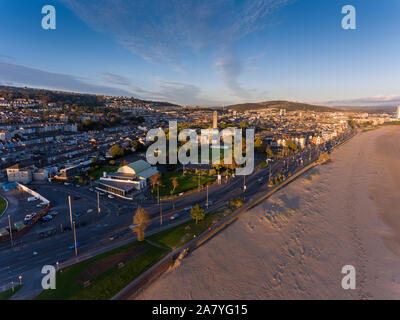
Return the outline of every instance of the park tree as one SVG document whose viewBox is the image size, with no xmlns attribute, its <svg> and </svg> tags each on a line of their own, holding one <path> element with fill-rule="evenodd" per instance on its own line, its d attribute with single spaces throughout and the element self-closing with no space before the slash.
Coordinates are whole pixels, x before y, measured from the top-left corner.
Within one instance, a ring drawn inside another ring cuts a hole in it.
<svg viewBox="0 0 400 320">
<path fill-rule="evenodd" d="M 268 157 L 272 158 L 274 155 L 274 153 L 268 145 L 265 150 L 266 153 Z"/>
<path fill-rule="evenodd" d="M 133 219 L 133 224 L 137 225 L 133 228 L 137 235 L 138 241 L 143 241 L 145 236 L 145 231 L 150 221 L 150 217 L 147 211 L 143 208 L 139 206 L 136 211 L 135 215 Z"/>
<path fill-rule="evenodd" d="M 175 190 L 179 185 L 178 178 L 176 177 L 172 177 L 171 180 L 173 188 L 172 192 L 171 193 L 172 195 L 175 191 Z"/>
<path fill-rule="evenodd" d="M 205 213 L 203 209 L 197 204 L 196 205 L 192 207 L 191 212 L 191 217 L 196 221 L 196 225 L 197 224 L 199 220 L 200 221 L 204 219 L 205 215 Z"/>
<path fill-rule="evenodd" d="M 288 145 L 287 145 L 290 150 L 294 152 L 297 152 L 298 148 L 297 144 L 292 140 L 289 140 L 288 143 Z"/>
<path fill-rule="evenodd" d="M 110 153 L 113 158 L 118 157 L 120 157 L 124 155 L 125 149 L 120 146 L 116 144 L 110 148 Z"/>
<path fill-rule="evenodd" d="M 261 140 L 263 139 L 257 138 L 254 143 L 254 147 L 256 151 L 261 153 L 265 151 L 266 146 L 264 142 Z"/>
<path fill-rule="evenodd" d="M 245 122 L 243 121 L 239 123 L 240 128 L 243 129 L 247 129 L 248 128 L 248 124 Z"/>
<path fill-rule="evenodd" d="M 154 191 L 155 186 L 157 186 L 161 185 L 161 174 L 159 173 L 157 173 L 155 174 L 149 178 L 153 189 Z"/>
<path fill-rule="evenodd" d="M 151 186 L 152 184 L 152 189 L 155 190 L 156 185 L 157 187 L 157 192 L 158 202 L 160 197 L 159 194 L 159 188 L 161 184 L 162 186 L 161 174 L 159 173 L 157 173 L 155 174 L 149 178 L 150 180 Z"/>
</svg>

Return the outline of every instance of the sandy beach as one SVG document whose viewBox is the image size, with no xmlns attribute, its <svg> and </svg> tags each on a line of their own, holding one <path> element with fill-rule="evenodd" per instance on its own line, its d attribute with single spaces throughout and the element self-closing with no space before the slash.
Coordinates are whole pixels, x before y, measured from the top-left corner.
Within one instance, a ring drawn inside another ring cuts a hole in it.
<svg viewBox="0 0 400 320">
<path fill-rule="evenodd" d="M 236 222 L 186 258 L 179 267 L 165 274 L 141 294 L 137 299 L 204 299 L 208 300 L 227 299 L 400 299 L 400 127 L 392 126 L 360 134 L 332 154 L 332 162 L 313 169 L 244 215 Z M 353 265 L 356 269 L 356 290 L 342 290 L 341 283 L 343 276 L 340 271 L 344 265 Z"/>
</svg>

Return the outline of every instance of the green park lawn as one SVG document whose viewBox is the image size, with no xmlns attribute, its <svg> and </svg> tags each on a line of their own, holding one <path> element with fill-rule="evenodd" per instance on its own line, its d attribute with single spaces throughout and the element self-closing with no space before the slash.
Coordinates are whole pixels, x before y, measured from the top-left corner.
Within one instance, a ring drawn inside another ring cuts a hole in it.
<svg viewBox="0 0 400 320">
<path fill-rule="evenodd" d="M 0 195 L 0 217 L 2 216 L 6 208 L 7 204 L 6 200 L 2 197 Z"/>
<path fill-rule="evenodd" d="M 101 167 L 96 169 L 94 168 L 88 171 L 88 175 L 94 180 L 98 180 L 99 178 L 103 176 L 103 172 L 111 173 L 112 172 L 116 172 L 118 169 L 118 167 L 114 167 L 108 166 L 106 167 Z"/>
<path fill-rule="evenodd" d="M 73 265 L 57 272 L 56 281 L 56 290 L 44 290 L 35 298 L 38 300 L 102 300 L 109 299 L 121 290 L 146 270 L 153 265 L 169 252 L 165 249 L 153 246 L 145 242 L 140 242 L 136 241 L 134 242 Z M 91 285 L 84 287 L 84 283 L 89 280 Z M 124 264 L 121 268 L 117 265 L 121 262 Z"/>
<path fill-rule="evenodd" d="M 191 190 L 198 188 L 199 177 L 195 175 L 190 175 L 186 174 L 184 175 L 180 173 L 172 172 L 163 172 L 161 178 L 162 182 L 162 186 L 160 186 L 160 196 L 167 196 L 174 195 Z M 208 183 L 214 182 L 217 179 L 213 177 L 200 176 L 200 185 L 202 186 Z M 172 193 L 173 187 L 171 178 L 176 177 L 179 185 Z M 158 194 L 156 189 L 152 191 L 154 195 Z"/>
</svg>

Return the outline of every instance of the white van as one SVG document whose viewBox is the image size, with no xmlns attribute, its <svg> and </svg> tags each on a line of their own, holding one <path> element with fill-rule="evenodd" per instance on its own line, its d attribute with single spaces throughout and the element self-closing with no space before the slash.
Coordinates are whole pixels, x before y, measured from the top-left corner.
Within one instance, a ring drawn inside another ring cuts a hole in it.
<svg viewBox="0 0 400 320">
<path fill-rule="evenodd" d="M 37 201 L 39 199 L 35 197 L 30 197 L 26 200 L 29 202 Z"/>
</svg>

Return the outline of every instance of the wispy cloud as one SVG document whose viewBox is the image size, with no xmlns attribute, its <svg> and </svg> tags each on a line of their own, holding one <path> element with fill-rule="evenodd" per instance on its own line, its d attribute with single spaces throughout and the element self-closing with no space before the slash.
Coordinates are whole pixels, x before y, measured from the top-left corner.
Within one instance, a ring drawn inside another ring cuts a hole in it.
<svg viewBox="0 0 400 320">
<path fill-rule="evenodd" d="M 187 84 L 178 82 L 168 81 L 164 81 L 156 78 L 156 82 L 158 86 L 158 89 L 153 91 L 144 90 L 138 87 L 132 88 L 132 91 L 136 93 L 139 96 L 144 99 L 153 99 L 172 102 L 182 105 L 192 104 L 205 105 L 215 105 L 218 103 L 215 101 L 209 100 L 201 96 L 202 91 L 199 87 L 192 84 Z"/>
<path fill-rule="evenodd" d="M 99 94 L 132 96 L 132 92 L 107 86 L 97 85 L 91 84 L 76 77 L 66 74 L 49 72 L 35 68 L 14 64 L 2 62 L 0 60 L 0 82 L 5 85 L 28 86 L 62 90 L 69 91 Z"/>
<path fill-rule="evenodd" d="M 110 83 L 119 85 L 126 86 L 130 85 L 130 81 L 128 78 L 112 73 L 105 72 L 104 74 L 103 72 L 103 80 Z"/>
<path fill-rule="evenodd" d="M 188 48 L 192 50 L 190 57 L 204 49 L 213 50 L 216 54 L 224 48 L 233 48 L 234 43 L 246 36 L 265 27 L 268 23 L 268 17 L 273 11 L 289 2 L 291 0 L 250 0 L 246 1 L 228 0 L 194 0 L 190 1 L 176 0 L 149 0 L 143 1 L 121 0 L 59 0 L 72 10 L 81 19 L 96 31 L 109 35 L 116 41 L 132 52 L 151 62 L 168 63 L 180 69 Z M 238 79 L 243 70 L 241 61 L 234 53 L 217 58 L 221 78 L 229 89 L 237 96 L 248 97 L 249 93 L 239 84 Z"/>
<path fill-rule="evenodd" d="M 382 95 L 378 96 L 361 98 L 348 99 L 338 100 L 320 101 L 319 103 L 324 105 L 331 106 L 394 106 L 400 104 L 400 95 L 389 95 L 387 96 Z"/>
<path fill-rule="evenodd" d="M 89 83 L 90 79 L 84 79 L 74 76 L 66 74 L 50 72 L 26 66 L 8 63 L 0 61 L 0 85 L 23 86 L 27 86 L 86 93 L 122 96 L 135 96 L 143 99 L 152 100 L 159 100 L 183 104 L 215 105 L 217 102 L 203 98 L 201 95 L 201 89 L 195 85 L 169 81 L 164 81 L 157 78 L 155 80 L 156 89 L 152 90 L 143 89 L 139 87 L 131 86 L 131 82 L 127 78 L 111 73 L 103 73 L 104 77 L 108 82 L 124 86 L 126 89 L 115 88 L 111 86 L 97 85 Z"/>
<path fill-rule="evenodd" d="M 249 92 L 244 89 L 239 83 L 238 78 L 243 70 L 242 62 L 240 61 L 234 53 L 228 53 L 219 60 L 216 64 L 216 66 L 219 71 L 223 81 L 227 86 L 234 94 L 236 96 L 240 98 L 249 98 L 250 96 Z"/>
</svg>

